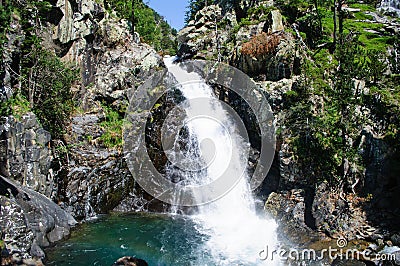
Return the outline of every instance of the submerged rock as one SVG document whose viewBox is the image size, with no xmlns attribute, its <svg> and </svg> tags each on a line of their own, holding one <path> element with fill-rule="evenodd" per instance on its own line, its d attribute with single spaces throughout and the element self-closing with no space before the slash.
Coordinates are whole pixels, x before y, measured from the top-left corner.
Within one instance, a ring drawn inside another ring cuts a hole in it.
<svg viewBox="0 0 400 266">
<path fill-rule="evenodd" d="M 139 259 L 135 257 L 132 257 L 126 256 L 117 260 L 112 266 L 148 266 L 148 264 L 145 260 Z"/>
</svg>

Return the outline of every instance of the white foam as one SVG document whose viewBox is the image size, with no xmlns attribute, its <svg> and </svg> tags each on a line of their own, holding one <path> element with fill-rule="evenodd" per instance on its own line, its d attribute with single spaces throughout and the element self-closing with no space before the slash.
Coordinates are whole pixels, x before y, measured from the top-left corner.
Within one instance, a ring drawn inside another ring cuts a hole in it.
<svg viewBox="0 0 400 266">
<path fill-rule="evenodd" d="M 246 174 L 244 174 L 233 188 L 222 197 L 217 200 L 205 205 L 201 205 L 197 214 L 190 216 L 198 225 L 198 232 L 210 236 L 204 247 L 204 252 L 210 253 L 218 265 L 241 265 L 263 264 L 258 256 L 267 244 L 270 248 L 277 247 L 276 225 L 275 221 L 258 216 L 255 209 L 253 197 L 248 183 Z M 199 98 L 210 98 L 209 102 L 198 106 L 194 103 L 186 108 L 188 117 L 197 114 L 199 109 L 211 111 L 215 120 L 206 118 L 198 118 L 188 122 L 189 134 L 196 139 L 199 144 L 207 139 L 206 145 L 200 145 L 199 149 L 204 157 L 205 161 L 211 160 L 207 168 L 207 178 L 199 182 L 210 182 L 219 178 L 222 174 L 233 175 L 243 171 L 247 164 L 247 156 L 242 154 L 248 144 L 243 142 L 242 138 L 235 133 L 235 126 L 224 109 L 222 104 L 217 102 L 212 89 L 201 78 L 198 74 L 187 72 L 177 64 L 173 64 L 175 56 L 163 59 L 169 71 L 181 85 L 181 90 L 186 99 L 191 100 Z M 204 195 L 197 195 L 199 202 Z M 207 144 L 211 139 L 212 145 Z"/>
</svg>

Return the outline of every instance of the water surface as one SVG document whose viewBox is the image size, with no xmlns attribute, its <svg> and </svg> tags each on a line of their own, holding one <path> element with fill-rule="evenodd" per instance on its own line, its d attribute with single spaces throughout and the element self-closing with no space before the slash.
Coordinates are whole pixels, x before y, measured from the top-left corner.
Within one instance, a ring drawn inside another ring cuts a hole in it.
<svg viewBox="0 0 400 266">
<path fill-rule="evenodd" d="M 102 217 L 95 221 L 90 222 L 81 225 L 73 231 L 70 238 L 64 242 L 58 244 L 54 247 L 47 250 L 47 258 L 46 265 L 55 265 L 59 266 L 68 265 L 110 265 L 119 258 L 125 256 L 134 256 L 144 259 L 151 265 L 205 265 L 206 261 L 210 260 L 210 256 L 201 247 L 207 239 L 207 236 L 200 234 L 194 221 L 187 216 L 158 214 L 131 214 L 127 215 L 114 215 Z"/>
</svg>

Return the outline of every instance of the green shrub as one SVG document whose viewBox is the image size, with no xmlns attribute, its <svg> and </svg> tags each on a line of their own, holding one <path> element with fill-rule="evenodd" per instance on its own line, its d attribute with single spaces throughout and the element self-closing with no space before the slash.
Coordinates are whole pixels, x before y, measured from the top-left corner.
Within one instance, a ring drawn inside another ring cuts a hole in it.
<svg viewBox="0 0 400 266">
<path fill-rule="evenodd" d="M 31 111 L 30 104 L 28 100 L 22 95 L 18 93 L 17 94 L 6 101 L 2 102 L 1 101 L 0 110 L 0 116 L 5 116 L 12 115 L 18 119 L 21 119 L 23 115 Z"/>
<path fill-rule="evenodd" d="M 108 148 L 122 147 L 123 143 L 122 135 L 123 131 L 124 119 L 122 115 L 117 111 L 116 111 L 110 107 L 103 105 L 104 110 L 106 115 L 105 121 L 101 123 L 102 129 L 103 127 L 104 132 L 100 139 L 104 145 Z"/>
<path fill-rule="evenodd" d="M 126 19 L 129 21 L 129 25 L 132 29 L 133 24 L 136 32 L 138 32 L 143 41 L 153 46 L 158 51 L 164 51 L 164 53 L 174 54 L 176 53 L 177 45 L 175 38 L 177 34 L 176 30 L 171 28 L 169 24 L 164 19 L 164 18 L 140 0 L 108 0 L 106 7 L 109 12 L 113 12 L 115 11 L 118 17 Z"/>
</svg>

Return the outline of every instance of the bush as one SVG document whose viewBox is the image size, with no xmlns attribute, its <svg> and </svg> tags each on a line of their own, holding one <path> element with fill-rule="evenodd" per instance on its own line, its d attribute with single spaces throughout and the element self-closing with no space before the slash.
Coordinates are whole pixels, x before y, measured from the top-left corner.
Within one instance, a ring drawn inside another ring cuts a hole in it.
<svg viewBox="0 0 400 266">
<path fill-rule="evenodd" d="M 117 111 L 114 110 L 110 107 L 108 107 L 104 105 L 103 108 L 105 111 L 106 115 L 106 119 L 105 121 L 101 123 L 102 129 L 103 127 L 104 132 L 100 139 L 106 148 L 122 147 L 123 142 L 122 135 L 124 120 L 123 116 Z"/>
<path fill-rule="evenodd" d="M 18 119 L 21 119 L 23 115 L 31 111 L 30 104 L 28 100 L 22 95 L 18 93 L 17 94 L 6 101 L 0 103 L 0 116 L 7 116 L 12 115 Z"/>
<path fill-rule="evenodd" d="M 275 50 L 278 45 L 279 45 L 281 38 L 280 36 L 275 34 L 271 34 L 269 35 L 265 33 L 255 35 L 250 41 L 244 44 L 243 44 L 241 53 L 245 55 L 249 55 L 253 57 L 261 56 L 266 55 L 270 53 Z"/>
</svg>

